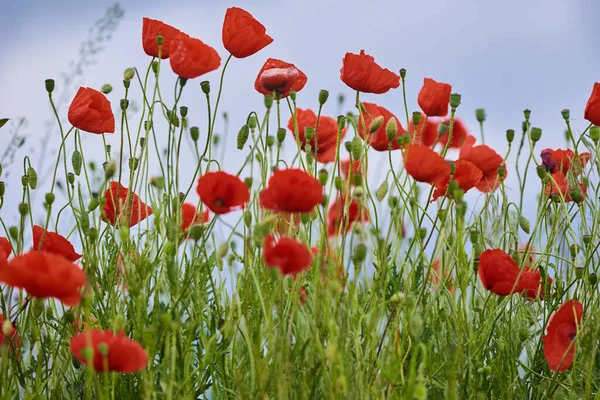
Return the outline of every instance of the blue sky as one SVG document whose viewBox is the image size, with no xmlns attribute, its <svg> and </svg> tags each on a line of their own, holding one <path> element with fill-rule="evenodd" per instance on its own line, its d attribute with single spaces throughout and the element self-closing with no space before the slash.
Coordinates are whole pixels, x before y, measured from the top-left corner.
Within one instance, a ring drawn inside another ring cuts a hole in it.
<svg viewBox="0 0 600 400">
<path fill-rule="evenodd" d="M 106 83 L 112 83 L 116 90 L 108 97 L 116 108 L 122 94 L 120 83 L 123 70 L 132 65 L 144 71 L 149 61 L 141 46 L 141 23 L 144 16 L 162 20 L 215 47 L 224 61 L 227 55 L 221 44 L 221 27 L 226 8 L 234 5 L 247 9 L 267 27 L 267 31 L 275 40 L 271 45 L 250 58 L 232 61 L 227 73 L 221 110 L 228 111 L 232 138 L 251 110 L 261 110 L 262 98 L 252 87 L 256 74 L 266 57 L 273 57 L 294 63 L 308 75 L 308 84 L 298 97 L 298 107 L 316 107 L 318 90 L 327 89 L 332 94 L 324 112 L 336 116 L 335 99 L 340 92 L 350 98 L 354 95 L 338 78 L 344 52 L 366 50 L 381 65 L 395 71 L 406 67 L 409 110 L 417 110 L 416 97 L 424 76 L 452 84 L 454 92 L 463 94 L 459 114 L 477 135 L 474 110 L 482 106 L 487 111 L 486 140 L 502 154 L 506 151 L 505 130 L 512 127 L 519 132 L 524 108 L 532 109 L 532 124 L 545 130 L 539 149 L 564 146 L 564 123 L 559 111 L 570 107 L 574 130 L 581 131 L 588 125 L 583 119 L 583 110 L 594 81 L 599 80 L 600 55 L 597 44 L 600 28 L 597 20 L 600 4 L 591 1 L 509 0 L 501 2 L 461 0 L 447 1 L 293 1 L 144 1 L 121 1 L 125 16 L 111 41 L 97 59 L 97 63 L 87 68 L 81 84 L 97 88 Z M 26 129 L 29 144 L 34 145 L 43 132 L 43 122 L 51 116 L 44 89 L 44 79 L 58 76 L 77 55 L 81 43 L 93 22 L 101 16 L 112 1 L 31 0 L 26 7 L 16 2 L 3 4 L 0 19 L 1 54 L 0 71 L 0 118 L 26 116 L 29 122 Z M 187 84 L 182 103 L 189 106 L 191 123 L 203 126 L 205 110 L 198 82 L 208 78 L 216 87 L 218 71 Z M 403 119 L 402 91 L 396 90 L 383 95 L 365 95 L 361 99 L 382 104 Z M 234 170 L 241 159 L 231 140 L 226 154 L 225 170 Z M 164 75 L 166 87 L 171 87 L 176 78 L 168 70 Z M 85 138 L 91 148 L 102 142 L 98 137 Z M 509 169 L 509 186 L 514 184 L 515 174 Z M 6 135 L 0 135 L 0 148 L 6 145 Z M 12 211 L 4 207 L 0 212 L 2 218 Z M 108 139 L 109 143 L 118 143 L 116 135 Z M 10 183 L 18 185 L 18 173 Z"/>
</svg>

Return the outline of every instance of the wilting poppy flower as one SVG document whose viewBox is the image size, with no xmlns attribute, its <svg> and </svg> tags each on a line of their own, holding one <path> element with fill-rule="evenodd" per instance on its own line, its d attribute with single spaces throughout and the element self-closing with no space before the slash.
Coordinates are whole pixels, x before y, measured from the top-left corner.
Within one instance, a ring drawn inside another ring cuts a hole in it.
<svg viewBox="0 0 600 400">
<path fill-rule="evenodd" d="M 340 196 L 333 202 L 329 209 L 327 217 L 328 221 L 328 236 L 335 236 L 339 234 L 344 235 L 348 233 L 354 223 L 360 223 L 369 221 L 368 211 L 357 199 L 351 198 L 348 205 L 347 214 L 345 210 L 347 198 L 344 196 Z"/>
<path fill-rule="evenodd" d="M 283 275 L 296 274 L 301 272 L 310 268 L 312 261 L 311 251 L 302 243 L 290 237 L 282 237 L 276 242 L 272 234 L 266 235 L 263 251 L 264 261 L 269 268 L 279 268 Z"/>
<path fill-rule="evenodd" d="M 559 171 L 566 175 L 571 170 L 576 175 L 578 175 L 590 160 L 590 153 L 588 152 L 580 153 L 576 158 L 574 152 L 570 149 L 565 150 L 559 149 L 555 150 L 547 148 L 547 149 L 542 150 L 541 155 L 542 163 L 548 172 L 552 173 Z M 578 168 L 575 159 L 579 159 L 580 168 Z"/>
<path fill-rule="evenodd" d="M 448 113 L 448 109 L 450 98 L 452 88 L 450 84 L 438 82 L 430 78 L 424 78 L 424 83 L 418 95 L 418 104 L 425 114 L 431 117 L 445 117 Z"/>
<path fill-rule="evenodd" d="M 415 128 L 414 124 L 411 120 L 409 127 L 409 131 L 411 135 L 411 144 L 418 145 L 423 145 L 429 147 L 433 146 L 436 142 L 438 138 L 438 122 L 432 118 L 428 118 L 424 115 L 422 115 L 419 125 Z"/>
<path fill-rule="evenodd" d="M 460 160 L 460 159 L 455 162 L 455 171 L 452 180 L 456 181 L 459 188 L 466 192 L 476 186 L 481 181 L 483 174 L 481 170 L 471 162 L 466 160 Z M 435 182 L 435 190 L 432 197 L 432 202 L 442 196 L 446 195 L 450 181 L 450 174 L 443 179 Z M 452 192 L 448 194 L 452 197 Z"/>
<path fill-rule="evenodd" d="M 298 108 L 296 111 L 296 122 L 298 129 L 297 138 L 302 150 L 306 151 L 306 145 L 311 145 L 311 152 L 316 158 L 318 162 L 327 163 L 335 161 L 336 157 L 338 130 L 338 125 L 337 120 L 331 117 L 320 115 L 318 123 L 318 129 L 315 131 L 314 136 L 311 140 L 307 141 L 305 134 L 306 127 L 314 129 L 317 127 L 317 115 L 310 109 L 303 110 Z M 292 116 L 288 122 L 288 129 L 294 134 L 295 131 L 294 120 Z M 346 134 L 348 128 L 343 128 L 340 134 L 340 141 Z"/>
<path fill-rule="evenodd" d="M 161 46 L 161 58 L 164 59 L 169 58 L 174 42 L 178 39 L 182 32 L 171 26 L 160 21 L 147 18 L 143 18 L 142 35 L 142 43 L 144 51 L 147 55 L 154 57 L 158 57 L 158 46 L 156 38 L 159 35 L 163 36 L 163 42 Z"/>
<path fill-rule="evenodd" d="M 589 98 L 585 108 L 584 114 L 584 118 L 595 125 L 600 126 L 600 82 L 594 83 L 592 92 Z"/>
<path fill-rule="evenodd" d="M 544 356 L 551 370 L 557 372 L 564 372 L 571 366 L 574 356 L 576 346 L 574 340 L 578 332 L 578 328 L 581 323 L 583 312 L 583 307 L 581 303 L 575 300 L 570 300 L 565 303 L 551 316 L 546 329 L 546 335 L 542 337 L 544 344 Z"/>
<path fill-rule="evenodd" d="M 304 87 L 307 81 L 307 76 L 293 64 L 288 63 L 277 59 L 269 58 L 262 67 L 259 72 L 255 81 L 255 89 L 264 95 L 269 95 L 276 91 L 283 98 L 287 97 L 291 91 L 299 92 Z"/>
<path fill-rule="evenodd" d="M 4 266 L 0 265 L 0 282 L 19 289 L 24 289 L 33 297 L 42 298 L 55 297 L 65 305 L 70 306 L 76 305 L 81 299 L 80 289 L 84 286 L 86 279 L 84 272 L 76 265 L 59 255 L 42 251 L 31 250 L 26 254 L 14 257 Z"/>
<path fill-rule="evenodd" d="M 362 103 L 366 111 L 359 116 L 358 123 L 358 132 L 361 138 L 375 150 L 380 151 L 396 150 L 400 148 L 396 140 L 400 136 L 406 132 L 400 123 L 400 121 L 389 111 L 385 108 L 372 103 Z M 387 136 L 386 129 L 386 125 L 393 117 L 396 121 L 397 127 L 397 135 L 390 141 Z M 373 120 L 380 116 L 383 116 L 383 122 L 377 131 L 371 134 L 370 131 L 370 127 Z"/>
<path fill-rule="evenodd" d="M 115 127 L 115 122 L 110 103 L 108 99 L 100 92 L 90 88 L 80 87 L 70 105 L 68 112 L 68 121 L 76 128 L 88 132 L 97 134 L 110 133 L 114 133 Z"/>
<path fill-rule="evenodd" d="M 217 171 L 213 172 L 208 172 L 199 178 L 197 188 L 197 192 L 201 200 L 210 210 L 216 214 L 224 214 L 237 209 L 243 208 L 250 198 L 250 192 L 248 186 L 238 177 L 222 171 Z"/>
<path fill-rule="evenodd" d="M 18 358 L 20 348 L 23 344 L 20 337 L 17 333 L 17 329 L 13 326 L 7 336 L 3 333 L 2 329 L 4 322 L 4 318 L 3 314 L 0 314 L 0 347 L 4 345 L 7 341 L 7 339 L 10 344 L 10 348 L 9 346 L 10 351 L 16 353 Z"/>
<path fill-rule="evenodd" d="M 44 251 L 60 255 L 64 257 L 71 262 L 76 261 L 83 256 L 75 252 L 73 245 L 64 237 L 57 233 L 46 231 L 41 227 L 37 225 L 34 225 L 33 230 L 34 250 Z"/>
<path fill-rule="evenodd" d="M 432 184 L 445 179 L 450 175 L 450 167 L 443 157 L 427 146 L 417 145 L 409 145 L 404 152 L 404 166 L 407 172 L 417 181 Z"/>
<path fill-rule="evenodd" d="M 445 270 L 445 277 L 443 277 L 443 273 L 440 267 L 440 260 L 436 259 L 433 264 L 431 268 L 430 274 L 430 278 L 429 278 L 433 285 L 437 287 L 441 284 L 445 284 L 448 291 L 452 292 L 453 290 L 452 282 L 453 282 L 451 270 L 449 268 Z"/>
<path fill-rule="evenodd" d="M 209 210 L 205 209 L 203 213 L 199 213 L 196 208 L 196 206 L 190 203 L 183 203 L 182 206 L 182 233 L 185 233 L 191 226 L 201 224 L 207 223 L 209 220 Z"/>
<path fill-rule="evenodd" d="M 455 118 L 453 124 L 452 137 L 451 142 L 448 148 L 460 148 L 468 136 L 469 136 L 467 127 L 459 118 Z M 448 131 L 439 137 L 439 143 L 445 147 L 448 141 L 449 133 Z M 443 120 L 449 125 L 451 120 L 449 119 Z"/>
<path fill-rule="evenodd" d="M 323 188 L 317 179 L 303 170 L 294 168 L 275 170 L 273 174 L 269 180 L 267 188 L 260 193 L 260 203 L 263 208 L 274 211 L 279 212 L 305 213 L 310 212 L 323 201 Z"/>
<path fill-rule="evenodd" d="M 340 73 L 340 78 L 346 85 L 355 90 L 366 93 L 382 94 L 387 92 L 391 89 L 400 87 L 400 77 L 396 74 L 389 70 L 381 67 L 377 64 L 372 56 L 368 55 L 361 49 L 360 54 L 346 53 L 343 60 L 343 64 Z"/>
<path fill-rule="evenodd" d="M 468 136 L 464 141 L 460 149 L 459 160 L 465 160 L 471 162 L 481 170 L 483 175 L 481 180 L 476 186 L 479 191 L 486 193 L 496 190 L 500 185 L 502 181 L 498 173 L 498 167 L 505 165 L 503 158 L 492 149 L 485 145 L 474 146 L 476 139 L 472 136 Z M 503 179 L 508 175 L 505 173 Z"/>
<path fill-rule="evenodd" d="M 244 58 L 252 55 L 270 44 L 273 40 L 266 32 L 265 27 L 259 22 L 248 12 L 240 8 L 232 7 L 227 9 L 223 25 L 222 36 L 224 46 L 235 58 Z"/>
<path fill-rule="evenodd" d="M 111 181 L 110 186 L 104 193 L 105 204 L 103 210 L 103 218 L 111 224 L 119 224 L 128 222 L 130 228 L 144 220 L 153 213 L 152 208 L 144 203 L 137 195 L 116 181 Z"/>
<path fill-rule="evenodd" d="M 346 180 L 350 174 L 350 170 L 352 170 L 352 174 L 362 173 L 361 170 L 361 160 L 353 160 L 349 158 L 345 159 L 340 162 L 340 168 L 342 175 Z"/>
<path fill-rule="evenodd" d="M 190 37 L 182 33 L 178 38 L 171 43 L 170 62 L 171 67 L 174 73 L 183 78 L 192 79 L 200 76 L 219 68 L 221 61 L 220 57 L 215 49 L 198 39 Z"/>
<path fill-rule="evenodd" d="M 546 185 L 545 190 L 545 196 L 550 197 L 556 195 L 560 196 L 561 198 L 564 197 L 565 202 L 572 202 L 571 191 L 577 187 L 574 183 L 570 183 L 564 174 L 558 169 L 557 172 L 553 173 L 551 177 L 551 181 Z M 584 201 L 586 196 L 587 188 L 583 184 L 578 182 L 579 187 L 582 195 L 581 200 Z"/>
<path fill-rule="evenodd" d="M 132 373 L 140 370 L 146 368 L 148 361 L 147 355 L 143 347 L 135 341 L 124 336 L 124 332 L 122 331 L 115 335 L 111 330 L 103 331 L 95 329 L 82 332 L 74 337 L 70 341 L 70 348 L 71 352 L 81 363 L 92 366 L 97 373 L 109 372 L 128 373 Z"/>
</svg>

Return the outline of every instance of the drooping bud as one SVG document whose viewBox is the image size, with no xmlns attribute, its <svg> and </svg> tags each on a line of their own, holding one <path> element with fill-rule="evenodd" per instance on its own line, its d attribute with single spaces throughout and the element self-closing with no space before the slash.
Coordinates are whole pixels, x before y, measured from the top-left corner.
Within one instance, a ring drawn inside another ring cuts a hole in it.
<svg viewBox="0 0 600 400">
<path fill-rule="evenodd" d="M 255 129 L 257 126 L 257 120 L 255 116 L 253 115 L 252 115 L 248 117 L 247 124 L 248 125 L 250 129 Z"/>
<path fill-rule="evenodd" d="M 388 192 L 389 188 L 387 180 L 384 180 L 379 187 L 376 192 L 376 197 L 379 201 L 383 201 Z"/>
<path fill-rule="evenodd" d="M 531 233 L 530 232 L 530 224 L 529 222 L 523 215 L 519 215 L 518 219 L 518 223 L 522 230 L 527 234 Z"/>
<path fill-rule="evenodd" d="M 577 186 L 570 191 L 570 196 L 573 201 L 578 204 L 580 204 L 583 200 L 583 193 L 580 187 L 578 186 Z"/>
<path fill-rule="evenodd" d="M 112 85 L 108 84 L 104 84 L 101 88 L 101 92 L 104 94 L 108 94 L 112 92 L 113 88 Z"/>
<path fill-rule="evenodd" d="M 29 165 L 27 172 L 28 177 L 29 175 L 29 185 L 32 190 L 36 189 L 38 179 L 37 174 L 34 168 L 30 166 Z"/>
<path fill-rule="evenodd" d="M 249 129 L 248 125 L 243 125 L 240 129 L 237 136 L 237 146 L 238 150 L 242 150 L 244 147 L 248 139 L 249 135 Z"/>
</svg>

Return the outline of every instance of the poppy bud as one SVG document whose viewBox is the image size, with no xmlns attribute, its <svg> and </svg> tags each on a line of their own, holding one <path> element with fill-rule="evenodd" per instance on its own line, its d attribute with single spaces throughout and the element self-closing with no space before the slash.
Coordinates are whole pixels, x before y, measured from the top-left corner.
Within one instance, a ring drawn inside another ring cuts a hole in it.
<svg viewBox="0 0 600 400">
<path fill-rule="evenodd" d="M 554 203 L 559 203 L 561 202 L 561 198 L 559 194 L 552 194 L 551 198 Z"/>
<path fill-rule="evenodd" d="M 329 197 L 325 194 L 323 195 L 323 199 L 321 203 L 321 204 L 323 207 L 327 207 L 327 206 L 329 202 Z"/>
<path fill-rule="evenodd" d="M 158 74 L 159 68 L 159 63 L 157 61 L 153 61 L 155 62 L 152 62 L 151 67 L 154 74 Z"/>
<path fill-rule="evenodd" d="M 370 125 L 369 132 L 372 134 L 376 132 L 382 125 L 384 121 L 384 117 L 383 116 L 379 116 L 372 120 L 372 121 Z M 390 120 L 393 119 L 392 117 Z"/>
<path fill-rule="evenodd" d="M 277 141 L 279 145 L 281 145 L 285 139 L 286 135 L 286 131 L 284 128 L 280 128 L 277 132 Z"/>
<path fill-rule="evenodd" d="M 462 202 L 457 202 L 455 207 L 456 209 L 457 216 L 460 218 L 463 218 L 466 213 L 466 203 Z"/>
<path fill-rule="evenodd" d="M 309 144 L 308 144 L 304 146 L 304 149 L 306 153 L 311 153 L 312 151 L 312 146 Z"/>
<path fill-rule="evenodd" d="M 200 84 L 202 92 L 207 95 L 210 93 L 210 89 L 211 89 L 209 81 L 202 81 Z"/>
<path fill-rule="evenodd" d="M 451 108 L 456 108 L 460 105 L 461 101 L 461 95 L 457 93 L 454 93 L 450 95 L 450 104 Z"/>
<path fill-rule="evenodd" d="M 72 154 L 72 160 L 71 158 L 72 166 L 76 175 L 79 176 L 81 172 L 82 162 L 82 157 L 81 153 L 77 150 L 74 150 Z"/>
<path fill-rule="evenodd" d="M 448 122 L 444 121 L 441 121 L 438 125 L 438 136 L 441 136 L 448 132 L 449 128 L 449 126 Z"/>
<path fill-rule="evenodd" d="M 229 251 L 229 247 L 228 242 L 224 242 L 218 247 L 217 252 L 217 257 L 220 259 L 224 258 L 227 254 Z"/>
<path fill-rule="evenodd" d="M 417 229 L 417 234 L 421 241 L 425 240 L 427 233 L 427 232 L 426 228 L 422 227 L 421 227 Z"/>
<path fill-rule="evenodd" d="M 318 174 L 318 179 L 321 184 L 321 185 L 325 186 L 328 180 L 328 171 L 325 169 L 321 169 Z"/>
<path fill-rule="evenodd" d="M 500 179 L 504 179 L 504 178 L 506 174 L 506 170 L 505 166 L 499 166 L 498 169 L 498 175 Z"/>
<path fill-rule="evenodd" d="M 129 168 L 130 170 L 135 171 L 137 168 L 138 167 L 139 161 L 137 158 L 133 157 L 128 160 Z"/>
<path fill-rule="evenodd" d="M 345 149 L 349 152 L 347 153 L 351 153 L 352 146 L 352 142 L 350 141 L 348 141 L 344 142 L 344 144 Z"/>
<path fill-rule="evenodd" d="M 75 176 L 72 172 L 69 172 L 67 175 L 67 182 L 72 185 L 74 184 Z"/>
<path fill-rule="evenodd" d="M 361 158 L 362 150 L 362 142 L 359 136 L 357 135 L 352 139 L 351 153 L 354 160 L 358 160 Z"/>
<path fill-rule="evenodd" d="M 268 147 L 272 147 L 275 141 L 275 138 L 273 136 L 269 135 L 266 139 L 266 143 Z"/>
<path fill-rule="evenodd" d="M 591 285 L 594 286 L 597 284 L 598 278 L 596 274 L 592 272 L 588 276 L 588 280 Z"/>
<path fill-rule="evenodd" d="M 526 108 L 523 112 L 524 114 L 525 120 L 528 121 L 530 117 L 531 114 L 531 110 L 527 109 Z"/>
<path fill-rule="evenodd" d="M 112 85 L 108 84 L 104 84 L 101 88 L 101 92 L 104 94 L 108 94 L 112 92 L 113 88 Z"/>
<path fill-rule="evenodd" d="M 22 175 L 21 179 L 22 185 L 24 188 L 28 186 L 29 180 L 29 179 L 28 175 Z"/>
<path fill-rule="evenodd" d="M 358 243 L 354 249 L 354 252 L 353 259 L 358 262 L 362 262 L 366 257 L 367 253 L 367 248 L 365 244 L 361 243 Z"/>
<path fill-rule="evenodd" d="M 184 78 L 180 76 L 178 80 L 179 82 L 180 87 L 184 87 L 187 82 L 188 79 L 186 78 Z"/>
<path fill-rule="evenodd" d="M 570 196 L 573 201 L 578 204 L 580 204 L 583 200 L 583 195 L 582 191 L 580 187 L 574 187 L 570 192 Z"/>
<path fill-rule="evenodd" d="M 334 185 L 337 190 L 341 190 L 343 186 L 343 182 L 342 178 L 338 176 L 339 177 L 335 177 L 334 181 Z"/>
<path fill-rule="evenodd" d="M 305 225 L 309 223 L 311 220 L 311 214 L 309 213 L 301 213 L 300 216 L 301 223 Z"/>
<path fill-rule="evenodd" d="M 320 90 L 318 97 L 319 104 L 322 106 L 323 105 L 327 102 L 329 94 L 330 93 L 326 90 Z"/>
<path fill-rule="evenodd" d="M 273 98 L 272 95 L 265 95 L 264 100 L 265 107 L 266 107 L 268 111 L 272 106 L 273 102 Z"/>
<path fill-rule="evenodd" d="M 389 141 L 393 140 L 397 133 L 398 129 L 397 123 L 395 118 L 390 118 L 387 123 L 386 126 L 386 134 Z"/>
<path fill-rule="evenodd" d="M 401 69 L 400 69 L 399 73 L 401 78 L 404 79 L 405 79 L 406 75 L 406 70 L 407 69 L 403 68 Z"/>
<path fill-rule="evenodd" d="M 46 79 L 45 82 L 45 87 L 48 93 L 51 94 L 53 91 L 55 87 L 55 81 L 52 79 Z"/>
<path fill-rule="evenodd" d="M 197 127 L 191 127 L 190 130 L 190 135 L 193 141 L 196 142 L 199 138 L 199 128 Z"/>
<path fill-rule="evenodd" d="M 574 244 L 570 246 L 569 245 L 569 250 L 571 258 L 574 260 L 576 258 L 579 251 L 579 246 L 575 244 Z"/>
<path fill-rule="evenodd" d="M 421 121 L 422 113 L 418 111 L 416 111 L 412 113 L 412 121 L 415 127 L 415 131 L 416 130 Z"/>
<path fill-rule="evenodd" d="M 475 112 L 476 118 L 479 123 L 484 122 L 486 118 L 486 114 L 485 109 L 483 109 L 479 108 L 481 109 L 476 109 Z"/>
<path fill-rule="evenodd" d="M 600 139 L 600 127 L 598 126 L 592 126 L 590 129 L 589 134 L 590 138 L 597 144 Z"/>
<path fill-rule="evenodd" d="M 200 225 L 193 225 L 189 230 L 189 234 L 192 238 L 195 242 L 196 241 L 200 240 L 202 236 L 205 229 L 204 226 Z"/>
<path fill-rule="evenodd" d="M 33 300 L 32 309 L 32 311 L 35 317 L 38 318 L 41 316 L 44 311 L 44 304 L 43 300 L 38 299 L 34 299 L 36 300 Z"/>
<path fill-rule="evenodd" d="M 5 183 L 4 181 L 0 181 L 0 197 L 4 195 L 5 193 Z"/>
<path fill-rule="evenodd" d="M 565 121 L 568 121 L 570 118 L 570 110 L 568 109 L 563 109 L 561 112 L 562 116 Z"/>
<path fill-rule="evenodd" d="M 36 188 L 37 186 L 37 174 L 34 168 L 30 166 L 28 169 L 27 173 L 29 177 L 29 185 L 32 190 Z"/>
<path fill-rule="evenodd" d="M 248 117 L 247 124 L 250 129 L 255 129 L 257 126 L 257 121 L 255 116 L 253 115 Z"/>
<path fill-rule="evenodd" d="M 310 127 L 306 127 L 305 130 L 304 134 L 307 141 L 311 141 L 314 138 L 315 134 L 315 129 Z M 281 129 L 285 132 L 285 130 L 286 129 L 282 128 Z"/>
<path fill-rule="evenodd" d="M 364 194 L 364 189 L 360 186 L 354 188 L 353 195 L 356 198 L 361 198 Z"/>
<path fill-rule="evenodd" d="M 146 132 L 149 132 L 152 127 L 152 121 L 150 121 L 146 120 L 145 122 L 144 120 L 144 128 Z"/>
<path fill-rule="evenodd" d="M 255 157 L 257 161 L 257 162 L 262 164 L 263 160 L 263 157 L 261 153 L 257 153 L 256 152 Z"/>
<path fill-rule="evenodd" d="M 253 181 L 252 177 L 246 177 L 245 179 L 244 177 L 244 182 L 249 189 L 253 188 L 252 187 Z"/>
<path fill-rule="evenodd" d="M 52 205 L 55 199 L 55 195 L 52 193 L 46 193 L 45 196 L 45 200 L 48 205 Z"/>
<path fill-rule="evenodd" d="M 185 118 L 187 116 L 188 112 L 188 107 L 186 106 L 181 106 L 180 109 L 180 114 L 182 118 Z"/>
<path fill-rule="evenodd" d="M 518 223 L 522 230 L 527 234 L 531 233 L 530 232 L 530 224 L 529 222 L 523 215 L 519 215 L 518 219 Z"/>
<path fill-rule="evenodd" d="M 508 142 L 508 143 L 512 143 L 513 139 L 514 141 L 515 131 L 512 129 L 508 129 L 506 132 L 506 138 Z"/>
<path fill-rule="evenodd" d="M 5 337 L 10 337 L 10 334 L 13 328 L 12 322 L 8 319 L 7 319 L 3 321 L 2 328 L 2 332 Z"/>
<path fill-rule="evenodd" d="M 361 173 L 358 172 L 353 174 L 353 184 L 356 186 L 362 186 L 363 181 L 362 177 L 363 178 Z"/>
<path fill-rule="evenodd" d="M 545 167 L 542 164 L 540 167 L 539 165 L 536 169 L 537 174 L 540 179 L 544 179 L 547 175 L 547 171 Z"/>
<path fill-rule="evenodd" d="M 585 246 L 589 246 L 591 242 L 591 235 L 587 234 L 585 235 L 583 235 L 582 240 Z"/>
<path fill-rule="evenodd" d="M 116 171 L 117 166 L 115 160 L 110 160 L 112 161 L 103 163 L 103 166 L 105 174 L 105 178 L 106 180 L 110 180 L 114 175 Z"/>
<path fill-rule="evenodd" d="M 344 116 L 342 115 L 341 115 L 337 117 L 338 126 L 338 130 L 340 131 L 343 130 L 346 125 L 346 120 Z"/>
<path fill-rule="evenodd" d="M 26 203 L 21 203 L 20 205 L 19 203 L 18 209 L 21 216 L 24 216 L 28 214 L 29 210 L 29 205 Z"/>
<path fill-rule="evenodd" d="M 383 201 L 388 192 L 389 188 L 387 180 L 384 180 L 379 187 L 376 192 L 376 197 L 379 201 Z"/>
<path fill-rule="evenodd" d="M 536 142 L 541 138 L 542 132 L 541 128 L 533 127 L 532 127 L 530 131 L 530 136 L 531 140 L 535 143 Z"/>
<path fill-rule="evenodd" d="M 237 136 L 237 146 L 238 150 L 242 150 L 248 139 L 249 135 L 249 129 L 248 125 L 243 125 L 240 129 Z"/>
<path fill-rule="evenodd" d="M 473 243 L 477 243 L 479 238 L 479 231 L 476 229 L 474 228 L 470 230 L 470 241 Z"/>
<path fill-rule="evenodd" d="M 289 92 L 289 96 L 292 101 L 295 101 L 296 99 L 297 92 L 292 90 L 292 91 Z M 279 98 L 278 99 L 279 101 Z"/>
<path fill-rule="evenodd" d="M 9 228 L 9 234 L 13 240 L 18 240 L 19 236 L 19 231 L 18 227 L 14 226 L 10 227 Z"/>
<path fill-rule="evenodd" d="M 584 268 L 579 267 L 575 269 L 575 274 L 577 279 L 582 279 L 585 270 L 584 269 Z"/>
<path fill-rule="evenodd" d="M 451 192 L 454 199 L 458 202 L 462 201 L 462 200 L 464 196 L 464 190 L 460 188 L 458 188 Z"/>
<path fill-rule="evenodd" d="M 129 105 L 129 100 L 127 99 L 121 99 L 120 102 L 120 107 L 122 111 L 126 111 Z"/>
</svg>

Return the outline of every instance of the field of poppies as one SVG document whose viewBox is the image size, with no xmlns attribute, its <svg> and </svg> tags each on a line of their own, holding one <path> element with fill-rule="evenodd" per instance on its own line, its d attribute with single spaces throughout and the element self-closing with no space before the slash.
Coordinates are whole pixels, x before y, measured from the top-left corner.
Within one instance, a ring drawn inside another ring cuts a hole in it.
<svg viewBox="0 0 600 400">
<path fill-rule="evenodd" d="M 507 129 L 504 155 L 484 142 L 485 110 L 475 110 L 480 126 L 474 131 L 461 120 L 461 95 L 452 91 L 452 85 L 429 78 L 415 84 L 403 69 L 396 73 L 380 65 L 366 52 L 340 54 L 340 80 L 356 94 L 347 113 L 334 117 L 321 113 L 330 93 L 322 89 L 310 109 L 297 108 L 296 100 L 310 79 L 292 63 L 269 57 L 258 73 L 253 87 L 264 96 L 264 109 L 249 111 L 233 145 L 217 157 L 217 132 L 220 97 L 236 95 L 222 90 L 228 64 L 256 56 L 274 40 L 248 11 L 232 6 L 225 13 L 221 40 L 229 53 L 224 63 L 214 48 L 161 21 L 143 18 L 141 41 L 150 63 L 142 69 L 126 68 L 122 87 L 80 88 L 71 101 L 65 125 L 54 103 L 55 80 L 48 79 L 44 85 L 62 135 L 50 182 L 38 182 L 35 159 L 24 158 L 21 186 L 10 187 L 0 180 L 0 399 L 91 399 L 482 398 L 596 398 L 600 388 L 598 273 L 600 238 L 600 206 L 598 196 L 600 121 L 600 83 L 594 83 L 585 110 L 573 110 L 590 124 L 572 128 L 571 110 L 563 110 L 567 142 L 564 149 L 547 148 L 529 110 L 524 110 L 521 130 Z M 189 108 L 179 100 L 184 89 L 206 100 L 206 127 L 189 126 Z M 392 90 L 402 91 L 405 107 L 393 111 L 361 99 L 362 94 L 383 95 Z M 420 85 L 417 112 L 408 109 L 404 84 Z M 173 88 L 158 84 L 165 68 L 179 76 Z M 131 100 L 141 104 L 141 119 L 129 117 Z M 3 207 L 5 196 L 20 197 L 18 209 Z M 196 79 L 221 68 L 218 83 Z M 243 159 L 242 168 L 232 171 L 226 159 Z M 193 153 L 194 165 L 181 164 L 182 153 Z M 535 219 L 525 217 L 524 206 L 536 205 Z M 119 147 L 106 144 L 108 134 L 118 137 Z M 122 95 L 119 104 L 110 104 L 108 93 Z M 517 176 L 517 186 L 507 187 L 508 174 Z M 48 186 L 35 205 L 32 194 Z M 143 93 L 139 99 L 130 98 L 134 87 Z M 20 222 L 11 227 L 9 216 Z"/>
</svg>

